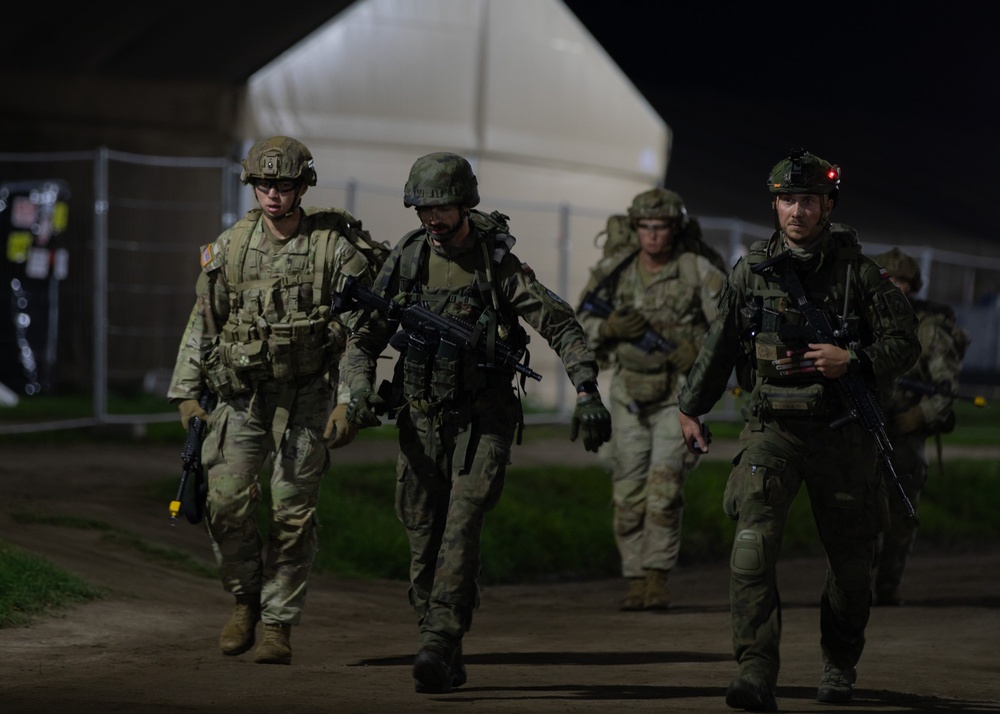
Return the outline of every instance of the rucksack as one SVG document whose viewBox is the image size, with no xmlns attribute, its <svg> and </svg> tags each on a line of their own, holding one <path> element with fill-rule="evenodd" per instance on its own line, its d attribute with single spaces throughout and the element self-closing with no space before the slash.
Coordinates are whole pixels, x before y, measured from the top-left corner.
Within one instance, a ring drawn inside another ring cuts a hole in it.
<svg viewBox="0 0 1000 714">
<path fill-rule="evenodd" d="M 602 249 L 602 259 L 617 255 L 625 256 L 639 248 L 638 236 L 632 227 L 629 217 L 624 214 L 614 214 L 608 218 L 606 228 L 597 234 L 594 239 L 594 245 Z M 673 240 L 678 247 L 677 253 L 692 252 L 706 258 L 714 265 L 727 274 L 730 268 L 720 253 L 704 240 L 700 224 L 695 217 L 688 217 L 687 225 L 683 229 Z M 602 237 L 606 238 L 601 242 Z"/>
</svg>

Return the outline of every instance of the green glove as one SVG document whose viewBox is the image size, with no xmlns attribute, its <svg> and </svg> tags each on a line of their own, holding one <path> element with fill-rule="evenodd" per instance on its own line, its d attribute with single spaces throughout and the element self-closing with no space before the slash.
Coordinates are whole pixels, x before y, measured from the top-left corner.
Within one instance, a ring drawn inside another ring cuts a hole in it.
<svg viewBox="0 0 1000 714">
<path fill-rule="evenodd" d="M 923 411 L 919 405 L 895 415 L 893 419 L 893 425 L 897 433 L 902 434 L 910 433 L 916 431 L 924 426 L 925 420 Z"/>
<path fill-rule="evenodd" d="M 187 399 L 179 402 L 178 407 L 182 425 L 185 430 L 188 428 L 189 423 L 192 418 L 197 417 L 203 421 L 207 421 L 209 415 L 200 405 L 198 399 Z"/>
<path fill-rule="evenodd" d="M 381 426 L 383 422 L 378 418 L 377 414 L 386 410 L 387 406 L 384 400 L 370 388 L 364 388 L 352 393 L 346 416 L 348 424 L 357 428 L 363 428 Z"/>
<path fill-rule="evenodd" d="M 332 410 L 325 428 L 323 435 L 329 449 L 336 449 L 347 445 L 353 441 L 357 434 L 358 428 L 350 424 L 347 419 L 348 404 L 337 404 Z"/>
<path fill-rule="evenodd" d="M 600 336 L 606 339 L 633 340 L 643 335 L 647 326 L 647 321 L 638 311 L 633 308 L 626 306 L 614 310 L 604 321 L 599 328 Z"/>
<path fill-rule="evenodd" d="M 692 341 L 687 340 L 680 340 L 674 350 L 667 355 L 666 361 L 674 367 L 678 371 L 682 373 L 687 373 L 696 360 L 698 354 L 698 350 Z"/>
<path fill-rule="evenodd" d="M 611 436 L 611 415 L 602 402 L 598 394 L 594 393 L 578 398 L 571 420 L 571 441 L 575 441 L 582 429 L 584 445 L 587 451 L 597 452 L 600 446 L 609 440 Z"/>
</svg>

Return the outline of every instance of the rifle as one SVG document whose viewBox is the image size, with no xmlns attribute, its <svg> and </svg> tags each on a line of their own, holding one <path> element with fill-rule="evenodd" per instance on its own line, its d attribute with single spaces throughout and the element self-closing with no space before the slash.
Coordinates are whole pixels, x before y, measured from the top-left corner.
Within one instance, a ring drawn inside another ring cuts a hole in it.
<svg viewBox="0 0 1000 714">
<path fill-rule="evenodd" d="M 348 276 L 341 291 L 337 293 L 333 308 L 336 313 L 359 307 L 365 311 L 377 310 L 391 322 L 396 322 L 405 329 L 409 343 L 424 350 L 431 344 L 441 343 L 465 351 L 478 359 L 480 367 L 505 369 L 514 371 L 539 382 L 543 376 L 521 363 L 525 349 L 515 349 L 499 338 L 493 342 L 491 356 L 481 325 L 468 323 L 455 318 L 439 315 L 422 302 L 415 302 L 403 305 L 378 295 L 356 280 L 353 276 Z"/>
<path fill-rule="evenodd" d="M 838 428 L 853 421 L 859 422 L 874 439 L 880 467 L 890 478 L 898 493 L 909 518 L 915 517 L 914 507 L 906 494 L 892 465 L 890 457 L 893 447 L 885 429 L 885 419 L 877 400 L 863 378 L 858 375 L 846 374 L 836 379 L 848 403 L 849 412 L 831 423 L 831 428 Z M 834 330 L 827 315 L 810 302 L 794 268 L 791 251 L 786 251 L 750 267 L 752 272 L 772 282 L 777 282 L 781 288 L 792 296 L 812 333 L 811 342 L 832 344 L 843 347 L 848 335 L 847 311 L 850 285 L 850 264 L 848 268 L 843 314 L 840 327 Z"/>
<path fill-rule="evenodd" d="M 668 355 L 677 348 L 677 344 L 663 336 L 651 328 L 647 328 L 645 332 L 633 342 L 635 346 L 647 353 L 658 350 Z M 585 294 L 580 308 L 600 318 L 607 318 L 615 309 L 613 304 L 599 296 L 595 289 Z"/>
<path fill-rule="evenodd" d="M 201 458 L 202 442 L 207 425 L 201 418 L 193 417 L 189 422 L 187 435 L 181 455 L 183 469 L 176 497 L 169 505 L 170 521 L 171 526 L 175 525 L 178 514 L 183 512 L 189 523 L 196 524 L 203 520 L 205 499 L 207 495 L 207 483 Z M 199 399 L 199 404 L 206 412 L 210 412 L 216 404 L 216 394 L 205 388 Z"/>
<path fill-rule="evenodd" d="M 988 408 L 989 404 L 984 396 L 969 396 L 959 394 L 948 379 L 935 383 L 908 377 L 903 377 L 898 380 L 899 386 L 919 394 L 931 396 L 941 395 L 972 402 L 975 407 Z"/>
</svg>

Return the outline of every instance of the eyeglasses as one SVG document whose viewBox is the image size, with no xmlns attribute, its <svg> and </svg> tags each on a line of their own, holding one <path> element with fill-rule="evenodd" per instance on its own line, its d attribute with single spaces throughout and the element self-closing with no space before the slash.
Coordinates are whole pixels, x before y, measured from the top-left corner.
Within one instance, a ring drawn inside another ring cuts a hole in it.
<svg viewBox="0 0 1000 714">
<path fill-rule="evenodd" d="M 295 190 L 298 186 L 298 181 L 292 180 L 274 180 L 252 179 L 251 182 L 255 188 L 263 193 L 269 193 L 273 187 L 280 193 L 289 193 Z"/>
<path fill-rule="evenodd" d="M 637 222 L 636 227 L 641 230 L 653 232 L 664 232 L 672 229 L 677 225 L 674 223 L 659 223 Z"/>
</svg>

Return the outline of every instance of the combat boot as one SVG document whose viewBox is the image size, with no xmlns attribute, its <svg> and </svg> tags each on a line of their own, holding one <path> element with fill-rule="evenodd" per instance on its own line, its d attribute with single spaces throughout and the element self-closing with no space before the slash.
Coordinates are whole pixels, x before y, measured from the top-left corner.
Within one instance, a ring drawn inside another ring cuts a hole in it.
<svg viewBox="0 0 1000 714">
<path fill-rule="evenodd" d="M 856 679 L 856 671 L 854 667 L 842 669 L 830 664 L 825 664 L 820 685 L 817 692 L 816 701 L 821 703 L 844 704 L 851 702 L 853 695 L 853 690 Z"/>
<path fill-rule="evenodd" d="M 726 704 L 731 708 L 754 712 L 772 712 L 777 711 L 777 705 L 774 693 L 769 684 L 762 679 L 752 674 L 742 674 L 730 683 L 726 695 Z"/>
<path fill-rule="evenodd" d="M 670 601 L 668 591 L 666 586 L 669 571 L 656 569 L 646 569 L 644 605 L 645 609 L 650 610 L 665 610 L 670 608 Z"/>
<path fill-rule="evenodd" d="M 280 664 L 287 665 L 291 663 L 292 653 L 290 645 L 290 635 L 291 625 L 285 624 L 265 624 L 263 638 L 255 653 L 255 662 L 265 664 Z"/>
<path fill-rule="evenodd" d="M 450 692 L 454 681 L 454 674 L 445 656 L 432 649 L 422 648 L 415 658 L 412 672 L 415 685 L 415 692 L 422 693 L 446 694 Z"/>
<path fill-rule="evenodd" d="M 636 611 L 641 610 L 645 607 L 646 587 L 646 579 L 641 578 L 630 578 L 628 591 L 625 597 L 620 603 L 619 609 L 623 611 Z"/>
<path fill-rule="evenodd" d="M 241 654 L 247 651 L 255 644 L 255 628 L 260 619 L 261 606 L 259 593 L 236 596 L 236 602 L 232 615 L 222 629 L 219 639 L 219 646 L 223 654 L 232 656 Z"/>
</svg>

